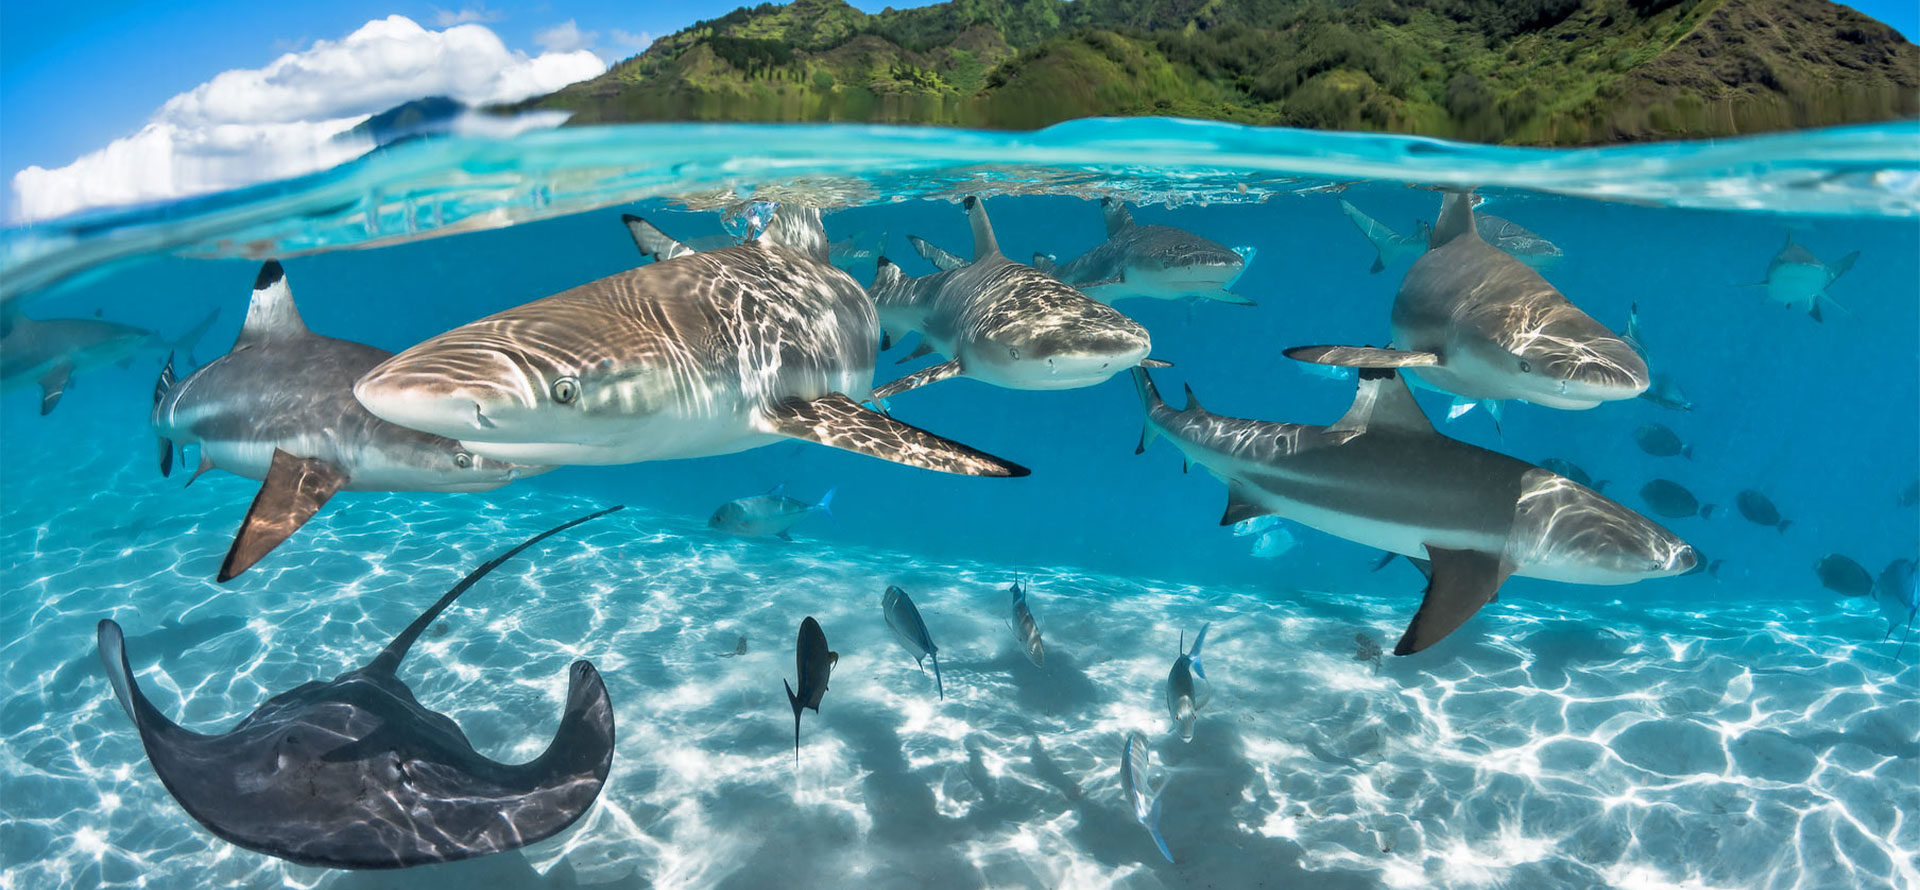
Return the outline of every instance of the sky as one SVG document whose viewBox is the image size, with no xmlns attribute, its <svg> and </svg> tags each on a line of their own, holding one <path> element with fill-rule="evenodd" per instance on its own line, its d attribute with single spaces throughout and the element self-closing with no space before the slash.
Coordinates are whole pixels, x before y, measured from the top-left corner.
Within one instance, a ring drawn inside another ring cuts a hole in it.
<svg viewBox="0 0 1920 890">
<path fill-rule="evenodd" d="M 449 2 L 445 5 L 407 0 L 329 0 L 323 3 L 262 3 L 257 0 L 210 0 L 188 3 L 141 0 L 94 0 L 88 3 L 0 2 L 0 201 L 14 205 L 12 174 L 31 165 L 55 169 L 145 128 L 169 101 L 232 69 L 264 69 L 283 54 L 311 49 L 316 41 L 339 41 L 371 21 L 400 14 L 433 31 L 475 22 L 496 33 L 507 49 L 532 57 L 588 50 L 606 64 L 637 54 L 653 36 L 671 33 L 697 20 L 722 15 L 739 4 L 733 0 L 570 0 L 566 2 Z M 1851 5 L 1896 27 L 1911 39 L 1920 33 L 1920 4 L 1912 0 L 1862 0 Z M 925 0 L 861 1 L 853 5 L 873 12 L 888 5 L 918 6 Z"/>
</svg>

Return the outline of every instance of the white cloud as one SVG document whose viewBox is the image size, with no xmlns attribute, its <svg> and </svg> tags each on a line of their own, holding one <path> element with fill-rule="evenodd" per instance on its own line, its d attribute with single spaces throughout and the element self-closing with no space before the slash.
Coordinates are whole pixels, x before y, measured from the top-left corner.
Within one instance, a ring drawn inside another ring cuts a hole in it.
<svg viewBox="0 0 1920 890">
<path fill-rule="evenodd" d="M 463 7 L 457 10 L 449 10 L 438 7 L 433 7 L 436 26 L 443 28 L 455 25 L 473 23 L 489 23 L 499 21 L 505 17 L 501 11 L 488 9 L 483 3 L 470 7 Z"/>
<path fill-rule="evenodd" d="M 537 32 L 533 35 L 534 42 L 549 52 L 571 52 L 579 50 L 591 50 L 598 36 L 597 32 L 582 32 L 573 18 Z"/>
<path fill-rule="evenodd" d="M 318 170 L 349 160 L 370 146 L 335 138 L 373 114 L 412 99 L 441 95 L 472 104 L 516 101 L 600 74 L 606 64 L 588 49 L 553 50 L 534 57 L 508 49 L 490 29 L 471 23 L 433 32 L 400 15 L 371 21 L 340 41 L 318 41 L 305 51 L 285 54 L 262 69 L 230 70 L 168 101 L 140 131 L 53 171 L 33 166 L 14 174 L 15 218 L 23 221 L 49 218 L 93 207 L 151 201 L 216 191 Z"/>
</svg>

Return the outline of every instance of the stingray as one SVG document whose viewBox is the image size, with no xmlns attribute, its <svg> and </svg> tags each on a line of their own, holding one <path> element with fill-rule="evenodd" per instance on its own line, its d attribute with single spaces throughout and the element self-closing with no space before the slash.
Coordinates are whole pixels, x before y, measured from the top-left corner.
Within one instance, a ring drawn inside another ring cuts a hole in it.
<svg viewBox="0 0 1920 890">
<path fill-rule="evenodd" d="M 612 707 L 602 679 L 591 662 L 574 661 L 560 726 L 546 752 L 526 764 L 503 764 L 480 755 L 452 719 L 424 707 L 395 673 L 412 644 L 455 599 L 501 563 L 551 535 L 622 508 L 614 507 L 552 528 L 491 559 L 464 578 L 406 628 L 370 662 L 327 683 L 313 681 L 275 696 L 225 734 L 207 736 L 176 725 L 144 696 L 134 679 L 120 625 L 109 619 L 98 623 L 99 652 L 116 696 L 135 724 L 148 758 L 167 790 L 196 821 L 227 842 L 299 864 L 346 869 L 396 868 L 461 860 L 514 849 L 551 837 L 577 821 L 594 802 L 610 771 L 614 738 Z"/>
</svg>

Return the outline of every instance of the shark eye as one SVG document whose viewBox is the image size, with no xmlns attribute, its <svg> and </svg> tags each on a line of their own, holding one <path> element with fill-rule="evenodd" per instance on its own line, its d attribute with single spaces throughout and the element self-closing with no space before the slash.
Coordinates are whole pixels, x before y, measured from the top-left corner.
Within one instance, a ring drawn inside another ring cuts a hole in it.
<svg viewBox="0 0 1920 890">
<path fill-rule="evenodd" d="M 553 399 L 559 404 L 570 404 L 580 396 L 580 387 L 578 379 L 570 376 L 557 379 L 552 385 L 551 392 Z"/>
<path fill-rule="evenodd" d="M 1522 373 L 1532 373 L 1532 368 L 1531 363 L 1524 359 L 1520 359 L 1518 365 L 1518 370 Z"/>
<path fill-rule="evenodd" d="M 1018 348 L 1009 346 L 1008 351 L 1009 349 L 1010 358 L 1018 360 L 1020 356 Z"/>
<path fill-rule="evenodd" d="M 468 452 L 456 452 L 454 458 L 455 466 L 461 469 L 467 469 L 471 467 L 473 463 L 473 458 Z"/>
</svg>

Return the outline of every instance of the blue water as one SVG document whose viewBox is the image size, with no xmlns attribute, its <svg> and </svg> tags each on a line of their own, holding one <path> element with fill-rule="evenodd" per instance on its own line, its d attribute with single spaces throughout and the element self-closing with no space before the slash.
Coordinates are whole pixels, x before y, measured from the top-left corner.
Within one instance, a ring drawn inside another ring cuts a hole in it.
<svg viewBox="0 0 1920 890">
<path fill-rule="evenodd" d="M 1255 250 L 1237 290 L 1258 307 L 1128 300 L 1118 306 L 1151 330 L 1163 390 L 1187 383 L 1219 414 L 1328 424 L 1353 398 L 1353 383 L 1307 373 L 1280 350 L 1305 343 L 1380 342 L 1405 263 L 1369 275 L 1374 251 L 1340 212 L 1334 193 L 1404 233 L 1436 211 L 1438 196 L 1406 184 L 1483 184 L 1489 210 L 1551 238 L 1567 255 L 1545 275 L 1595 319 L 1622 329 L 1634 303 L 1654 362 L 1696 405 L 1684 413 L 1636 400 L 1576 413 L 1509 404 L 1499 429 L 1479 410 L 1448 422 L 1444 397 L 1419 396 L 1444 434 L 1526 459 L 1572 459 L 1633 508 L 1647 479 L 1672 478 L 1725 511 L 1662 522 L 1721 564 L 1718 572 L 1600 589 L 1514 578 L 1476 619 L 1428 652 L 1373 665 L 1353 659 L 1356 632 L 1391 644 L 1418 603 L 1422 579 L 1402 563 L 1374 573 L 1376 552 L 1299 527 L 1297 547 L 1268 560 L 1218 524 L 1225 489 L 1163 443 L 1136 457 L 1140 403 L 1124 378 L 1070 392 L 1022 392 L 951 380 L 895 399 L 896 416 L 1033 468 L 1019 481 L 946 477 L 800 443 L 693 461 L 564 469 L 486 494 L 344 494 L 258 567 L 225 586 L 211 580 L 257 483 L 214 472 L 187 488 L 157 475 L 147 415 L 160 354 L 80 374 L 49 417 L 30 386 L 0 400 L 0 554 L 4 555 L 0 703 L 0 887 L 561 886 L 795 887 L 1920 887 L 1920 645 L 1899 650 L 1870 601 L 1823 591 L 1812 565 L 1834 552 L 1878 570 L 1920 549 L 1920 517 L 1896 499 L 1920 471 L 1920 136 L 1909 124 L 1724 142 L 1554 153 L 1159 121 L 1097 121 L 1027 135 L 815 127 L 687 126 L 567 130 L 502 142 L 421 140 L 292 183 L 4 232 L 4 295 L 35 317 L 103 317 L 174 334 L 216 307 L 223 313 L 196 356 L 210 361 L 237 332 L 260 257 L 281 256 L 309 327 L 395 351 L 469 320 L 631 267 L 637 260 L 618 215 L 635 211 L 683 238 L 721 231 L 712 209 L 752 195 L 825 203 L 829 234 L 887 233 L 887 254 L 916 275 L 932 271 L 905 243 L 912 234 L 963 253 L 970 240 L 958 196 L 983 193 L 1006 253 L 1074 256 L 1103 237 L 1095 195 L 1136 200 L 1135 216 Z M 511 542 L 609 502 L 631 507 L 503 567 L 442 617 L 402 672 L 426 704 L 454 716 L 484 754 L 525 760 L 552 735 L 571 659 L 590 658 L 607 677 L 620 729 L 612 777 L 589 816 L 560 837 L 481 863 L 367 876 L 298 867 L 215 840 L 166 796 L 93 659 L 93 623 L 115 617 L 147 694 L 189 728 L 220 732 L 272 694 L 358 664 L 461 575 Z M 834 520 L 807 519 L 791 542 L 718 536 L 704 527 L 715 505 L 781 484 L 805 499 L 835 488 Z M 1821 324 L 1750 289 L 1788 235 L 1826 261 L 1859 250 Z M 811 613 L 843 657 L 795 768 L 781 677 L 791 676 L 794 626 Z M 1120 796 L 1119 755 L 1129 729 L 1146 731 L 1169 775 L 1162 827 L 1179 864 L 1165 863 Z M 1190 745 L 1170 733 L 1162 689 L 1180 637 L 1206 621 L 1213 694 Z M 911 591 L 941 645 L 944 703 L 883 626 L 878 600 L 889 583 Z M 1004 586 L 1026 572 L 1049 649 L 1045 669 L 1029 666 L 1003 624 Z M 1632 438 L 1645 422 L 1666 423 L 1693 447 L 1691 459 L 1649 457 Z M 1765 491 L 1793 527 L 1776 533 L 1731 510 L 1739 490 Z"/>
</svg>

